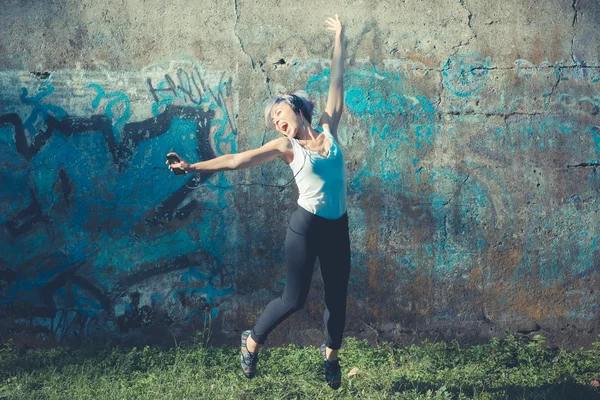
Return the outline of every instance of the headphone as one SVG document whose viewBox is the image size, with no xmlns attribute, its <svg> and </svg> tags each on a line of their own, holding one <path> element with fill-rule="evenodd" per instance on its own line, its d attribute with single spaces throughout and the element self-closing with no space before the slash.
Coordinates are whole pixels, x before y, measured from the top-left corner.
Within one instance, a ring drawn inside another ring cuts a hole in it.
<svg viewBox="0 0 600 400">
<path fill-rule="evenodd" d="M 304 107 L 304 102 L 296 95 L 292 95 L 291 98 L 292 108 L 294 112 L 296 112 L 303 111 Z"/>
</svg>

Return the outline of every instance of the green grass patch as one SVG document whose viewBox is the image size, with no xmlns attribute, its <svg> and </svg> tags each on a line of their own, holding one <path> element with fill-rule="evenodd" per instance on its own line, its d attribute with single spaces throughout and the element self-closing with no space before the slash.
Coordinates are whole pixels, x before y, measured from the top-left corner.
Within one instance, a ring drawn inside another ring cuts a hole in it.
<svg viewBox="0 0 600 400">
<path fill-rule="evenodd" d="M 126 348 L 103 345 L 88 345 L 77 348 L 56 348 L 48 350 L 25 350 L 6 345 L 0 348 L 0 399 L 300 399 L 308 398 L 329 399 L 347 398 L 376 399 L 600 399 L 600 391 L 590 385 L 600 375 L 600 340 L 589 349 L 569 350 L 548 347 L 541 335 L 527 341 L 509 334 L 504 340 L 495 339 L 484 345 L 461 347 L 456 343 L 430 342 L 400 348 L 388 342 L 373 347 L 365 341 L 347 338 L 340 354 L 343 376 L 342 388 L 334 392 L 324 383 L 322 361 L 317 347 L 287 346 L 267 349 L 260 354 L 257 377 L 249 381 L 240 373 L 238 347 L 211 346 L 203 343 L 169 348 L 154 347 Z M 356 367 L 359 373 L 349 378 L 346 374 Z"/>
</svg>

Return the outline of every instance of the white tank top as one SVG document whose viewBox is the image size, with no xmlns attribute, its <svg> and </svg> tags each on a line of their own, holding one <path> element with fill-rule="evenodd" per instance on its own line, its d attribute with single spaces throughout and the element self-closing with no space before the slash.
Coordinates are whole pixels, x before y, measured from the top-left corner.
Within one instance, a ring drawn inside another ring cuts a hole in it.
<svg viewBox="0 0 600 400">
<path fill-rule="evenodd" d="M 327 158 L 317 152 L 308 150 L 303 147 L 294 139 L 290 139 L 292 144 L 294 157 L 293 161 L 289 164 L 293 172 L 299 192 L 298 205 L 315 215 L 330 219 L 336 219 L 344 215 L 346 211 L 346 176 L 344 159 L 341 148 L 331 133 L 319 126 L 317 130 L 322 131 L 331 142 L 331 146 Z"/>
</svg>

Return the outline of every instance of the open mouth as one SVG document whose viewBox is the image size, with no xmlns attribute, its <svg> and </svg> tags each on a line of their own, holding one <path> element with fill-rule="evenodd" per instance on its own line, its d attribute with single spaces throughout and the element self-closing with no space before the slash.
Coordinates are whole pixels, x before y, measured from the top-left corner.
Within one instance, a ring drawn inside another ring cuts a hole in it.
<svg viewBox="0 0 600 400">
<path fill-rule="evenodd" d="M 280 124 L 280 129 L 287 132 L 288 124 L 285 122 L 284 122 Z"/>
</svg>

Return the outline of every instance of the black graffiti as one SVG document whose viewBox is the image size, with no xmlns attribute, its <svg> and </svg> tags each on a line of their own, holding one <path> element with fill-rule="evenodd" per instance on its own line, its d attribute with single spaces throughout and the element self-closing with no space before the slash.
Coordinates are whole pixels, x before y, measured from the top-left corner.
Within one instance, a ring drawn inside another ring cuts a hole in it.
<svg viewBox="0 0 600 400">
<path fill-rule="evenodd" d="M 171 77 L 168 74 L 164 76 L 168 86 L 167 88 L 155 88 L 153 87 L 151 78 L 147 78 L 147 82 L 150 91 L 156 103 L 160 101 L 158 94 L 161 93 L 169 93 L 176 97 L 177 95 L 177 85 L 173 81 Z"/>
<path fill-rule="evenodd" d="M 225 112 L 227 111 L 226 102 L 221 90 L 214 91 L 205 83 L 196 65 L 191 73 L 180 68 L 177 70 L 176 77 L 177 82 L 168 74 L 163 75 L 167 86 L 163 88 L 156 88 L 153 84 L 151 78 L 147 78 L 147 82 L 149 90 L 153 97 L 156 103 L 160 103 L 161 94 L 168 94 L 178 98 L 180 93 L 184 100 L 187 98 L 192 103 L 196 105 L 200 105 L 208 94 L 209 96 L 220 109 Z M 235 131 L 235 125 L 232 119 L 228 117 L 228 123 L 232 131 Z M 219 82 L 223 82 L 224 76 L 224 72 L 220 78 Z M 231 86 L 231 79 L 227 86 Z"/>
<path fill-rule="evenodd" d="M 51 223 L 49 217 L 43 213 L 42 207 L 32 187 L 30 189 L 30 197 L 31 203 L 26 208 L 19 211 L 8 218 L 4 225 L 13 237 L 17 237 L 31 230 L 39 223 Z M 58 177 L 53 186 L 54 190 L 62 194 L 62 197 L 69 208 L 73 202 L 73 193 L 71 181 L 63 167 L 58 170 Z"/>
<path fill-rule="evenodd" d="M 187 107 L 171 105 L 158 116 L 141 121 L 129 123 L 124 126 L 121 144 L 116 144 L 112 131 L 110 118 L 100 115 L 95 115 L 88 118 L 68 117 L 61 120 L 49 115 L 46 121 L 46 129 L 38 133 L 30 145 L 27 140 L 23 122 L 17 114 L 7 114 L 0 117 L 0 124 L 10 124 L 14 126 L 17 151 L 27 160 L 31 160 L 43 147 L 56 131 L 65 135 L 86 134 L 97 132 L 102 132 L 117 169 L 121 172 L 129 165 L 133 150 L 140 142 L 159 136 L 168 130 L 174 119 L 188 119 L 196 124 L 197 153 L 202 160 L 214 158 L 215 154 L 210 143 L 210 123 L 215 115 L 213 110 L 205 111 L 195 107 Z M 151 226 L 161 226 L 164 221 L 175 219 L 186 219 L 197 206 L 194 202 L 178 209 L 177 213 L 171 213 L 188 195 L 192 190 L 184 186 L 144 216 L 146 223 Z M 48 222 L 48 218 L 43 213 L 40 205 L 31 189 L 31 204 L 4 223 L 14 238 L 31 229 L 38 222 Z M 73 191 L 71 182 L 65 170 L 61 168 L 58 175 L 58 181 L 55 187 L 59 186 L 68 207 L 72 204 Z M 195 179 L 200 184 L 210 177 L 212 173 L 199 174 Z"/>
<path fill-rule="evenodd" d="M 38 223 L 48 223 L 48 218 L 43 214 L 41 206 L 34 193 L 30 188 L 30 196 L 31 204 L 18 212 L 11 218 L 7 220 L 4 224 L 13 237 L 17 237 L 33 228 Z"/>
<path fill-rule="evenodd" d="M 231 266 L 222 264 L 207 252 L 200 251 L 162 262 L 140 265 L 137 272 L 119 280 L 118 286 L 112 290 L 106 291 L 80 275 L 77 271 L 83 267 L 84 263 L 75 264 L 56 276 L 37 290 L 38 301 L 12 302 L 0 306 L 0 320 L 4 326 L 3 331 L 12 335 L 22 332 L 48 334 L 58 340 L 79 341 L 87 335 L 91 324 L 102 325 L 111 320 L 115 322 L 120 332 L 126 333 L 137 329 L 167 327 L 176 322 L 160 304 L 153 303 L 141 306 L 141 295 L 139 291 L 128 292 L 132 286 L 166 273 L 200 267 L 207 280 L 205 284 L 219 289 L 231 284 L 233 280 Z M 209 314 L 218 303 L 210 304 L 204 296 L 179 291 L 176 296 L 182 307 L 200 314 Z M 77 307 L 77 301 L 82 295 L 72 289 L 76 284 L 87 296 L 94 299 L 102 308 L 104 312 L 94 315 Z M 0 281 L 10 282 L 27 280 L 24 276 L 7 269 L 0 269 Z M 122 315 L 115 316 L 114 301 L 126 294 L 130 299 L 129 306 Z M 35 322 L 36 318 L 48 319 L 49 323 L 45 325 Z M 60 296 L 60 306 L 55 299 L 60 289 L 66 289 Z"/>
<path fill-rule="evenodd" d="M 124 293 L 134 284 L 165 273 L 198 265 L 203 258 L 212 259 L 208 253 L 198 253 L 151 265 L 141 265 L 138 272 L 121 279 L 115 289 L 108 291 L 77 272 L 83 264 L 74 265 L 61 272 L 36 290 L 39 299 L 23 302 L 0 295 L 0 299 L 10 301 L 0 307 L 0 318 L 29 321 L 27 330 L 35 329 L 34 317 L 51 319 L 48 333 L 81 337 L 89 323 L 98 323 L 103 318 L 113 319 L 122 331 L 159 322 L 167 324 L 173 323 L 167 313 L 154 306 L 139 306 L 132 297 L 131 310 L 116 319 L 111 299 L 118 293 Z M 194 122 L 197 144 L 197 154 L 203 161 L 215 157 L 210 140 L 210 127 L 215 111 L 200 108 L 170 105 L 158 116 L 141 121 L 128 123 L 123 128 L 120 143 L 116 143 L 111 120 L 103 115 L 93 115 L 89 118 L 68 116 L 58 118 L 51 115 L 44 117 L 43 128 L 36 132 L 29 132 L 18 114 L 7 114 L 0 116 L 0 125 L 12 125 L 15 133 L 15 145 L 18 153 L 26 160 L 31 161 L 45 146 L 56 132 L 68 136 L 102 132 L 116 168 L 121 172 L 128 167 L 136 147 L 143 141 L 157 137 L 167 132 L 175 119 L 186 119 Z M 183 187 L 146 214 L 139 223 L 149 225 L 158 225 L 173 218 L 185 218 L 198 208 L 198 203 L 193 201 L 182 207 L 178 207 L 192 189 Z M 16 237 L 32 229 L 39 223 L 49 224 L 53 221 L 45 214 L 32 186 L 28 207 L 11 214 L 4 225 L 12 236 Z M 57 169 L 53 189 L 59 196 L 60 201 L 68 207 L 75 205 L 76 187 L 63 166 Z M 30 269 L 26 261 L 13 271 L 0 264 L 0 289 L 15 282 L 26 282 L 28 278 L 15 271 Z M 99 319 L 79 308 L 77 301 L 80 296 L 74 289 L 74 285 L 86 292 L 86 296 L 96 301 L 104 311 Z M 206 181 L 212 174 L 201 174 L 196 177 L 199 182 Z M 65 303 L 57 303 L 57 292 L 61 289 L 66 291 L 58 297 Z M 50 268 L 55 262 L 45 263 Z M 20 323 L 13 329 L 19 329 Z M 28 136 L 33 138 L 30 143 Z"/>
<path fill-rule="evenodd" d="M 47 224 L 51 222 L 48 216 L 43 213 L 42 207 L 33 189 L 34 188 L 30 188 L 30 204 L 25 208 L 17 212 L 8 218 L 4 225 L 8 230 L 12 237 L 17 237 L 33 229 L 37 223 L 43 223 Z M 72 183 L 63 167 L 58 171 L 58 177 L 53 187 L 55 191 L 61 192 L 64 200 L 68 207 L 73 203 Z"/>
<path fill-rule="evenodd" d="M 111 305 L 109 297 L 104 294 L 101 289 L 98 288 L 81 276 L 76 275 L 76 271 L 81 265 L 77 265 L 63 272 L 47 283 L 39 290 L 40 297 L 45 305 L 57 309 L 53 297 L 55 292 L 60 288 L 75 284 L 84 289 L 106 310 L 110 309 Z"/>
<path fill-rule="evenodd" d="M 61 309 L 56 311 L 56 316 L 51 321 L 50 329 L 55 338 L 58 337 L 62 340 L 69 338 L 82 339 L 86 336 L 85 329 L 92 320 L 93 318 L 88 315 L 82 313 L 78 310 L 72 309 Z M 54 325 L 55 319 L 56 321 L 56 325 Z"/>
<path fill-rule="evenodd" d="M 207 274 L 208 284 L 217 288 L 222 288 L 232 280 L 231 270 L 228 265 L 221 265 L 219 261 L 205 251 L 199 251 L 163 262 L 146 264 L 139 267 L 139 271 L 120 279 L 119 283 L 111 292 L 112 297 L 118 297 L 127 293 L 131 287 L 154 277 L 175 271 L 184 270 L 201 265 L 211 265 Z M 130 300 L 129 309 L 116 318 L 121 332 L 126 332 L 131 329 L 159 325 L 171 325 L 174 321 L 166 312 L 153 305 L 145 305 L 140 307 L 140 293 L 135 291 L 129 294 Z M 176 294 L 180 303 L 184 308 L 197 310 L 201 313 L 209 312 L 214 305 L 209 304 L 203 296 L 195 296 L 181 291 Z"/>
<path fill-rule="evenodd" d="M 13 319 L 23 318 L 27 319 L 36 318 L 46 318 L 51 319 L 51 324 L 50 331 L 55 334 L 62 325 L 63 331 L 68 323 L 75 323 L 81 327 L 87 323 L 89 316 L 83 314 L 74 308 L 77 295 L 70 290 L 67 290 L 67 297 L 71 308 L 59 308 L 54 300 L 54 296 L 57 291 L 62 288 L 69 288 L 73 285 L 77 285 L 84 290 L 101 305 L 105 311 L 111 311 L 111 303 L 109 297 L 99 288 L 83 277 L 76 274 L 76 270 L 82 265 L 78 264 L 61 273 L 37 290 L 39 301 L 33 302 L 19 302 L 11 303 L 0 308 L 2 310 L 1 317 L 10 317 Z M 1 270 L 0 279 L 5 278 L 9 279 L 9 282 L 16 281 L 24 281 L 27 279 L 9 270 L 7 272 Z M 68 312 L 76 312 L 75 320 L 71 321 L 67 318 Z M 56 327 L 54 321 L 61 311 L 62 313 L 58 319 Z"/>
<path fill-rule="evenodd" d="M 63 167 L 59 171 L 57 182 L 56 181 L 55 186 L 59 189 L 63 196 L 63 198 L 68 207 L 70 207 L 73 201 L 73 193 L 71 180 Z"/>
<path fill-rule="evenodd" d="M 9 284 L 15 281 L 16 281 L 17 277 L 16 273 L 10 269 L 4 268 L 0 270 L 0 289 L 1 291 L 4 287 L 4 282 Z M 4 295 L 3 297 L 0 293 L 0 300 L 4 300 Z"/>
<path fill-rule="evenodd" d="M 123 314 L 116 318 L 119 329 L 122 332 L 127 332 L 131 329 L 153 326 L 157 324 L 169 326 L 175 321 L 165 312 L 160 310 L 154 306 L 146 305 L 139 307 L 141 295 L 139 292 L 134 292 L 129 295 L 131 300 L 129 305 L 130 309 L 125 311 Z"/>
<path fill-rule="evenodd" d="M 159 116 L 148 119 L 142 121 L 129 123 L 124 126 L 123 135 L 123 142 L 130 147 L 137 146 L 140 142 L 160 136 L 166 132 L 174 119 L 186 119 L 194 122 L 196 126 L 195 130 L 197 139 L 197 154 L 204 160 L 214 158 L 215 154 L 210 143 L 210 124 L 214 116 L 214 111 L 211 110 L 205 111 L 200 108 L 171 105 L 162 113 Z"/>
<path fill-rule="evenodd" d="M 153 209 L 147 212 L 143 219 L 147 229 L 157 228 L 162 229 L 164 224 L 174 219 L 181 220 L 186 220 L 194 210 L 198 209 L 198 203 L 194 201 L 190 202 L 182 207 L 178 207 L 188 196 L 195 189 L 189 188 L 184 186 L 176 191 Z M 210 174 L 201 174 L 196 180 L 196 184 L 205 182 Z M 175 212 L 172 210 L 178 210 Z"/>
<path fill-rule="evenodd" d="M 103 133 L 113 155 L 120 155 L 114 140 L 111 129 L 111 122 L 107 117 L 99 115 L 95 115 L 88 118 L 83 118 L 67 117 L 60 120 L 51 115 L 48 116 L 45 121 L 46 128 L 41 132 L 37 132 L 31 144 L 28 143 L 23 123 L 20 117 L 16 114 L 7 114 L 0 116 L 0 125 L 7 124 L 12 124 L 15 131 L 15 143 L 17 151 L 28 161 L 38 154 L 55 132 L 60 132 L 68 136 L 75 134 L 91 133 L 99 131 Z"/>
<path fill-rule="evenodd" d="M 186 269 L 199 264 L 204 260 L 213 258 L 208 252 L 200 251 L 199 252 L 187 255 L 179 256 L 164 262 L 152 263 L 140 265 L 139 271 L 124 277 L 120 278 L 119 282 L 112 292 L 117 295 L 125 293 L 129 287 L 153 277 L 177 270 Z"/>
<path fill-rule="evenodd" d="M 39 300 L 35 302 L 13 302 L 0 307 L 0 318 L 17 319 L 47 318 L 51 320 L 48 332 L 57 335 L 60 331 L 63 338 L 67 335 L 82 336 L 86 325 L 95 318 L 76 308 L 76 302 L 79 295 L 72 290 L 72 286 L 76 285 L 83 290 L 101 306 L 105 313 L 105 317 L 117 322 L 121 332 L 126 332 L 131 329 L 147 327 L 156 324 L 169 325 L 174 322 L 167 312 L 156 306 L 145 305 L 140 307 L 140 293 L 136 291 L 128 294 L 130 298 L 130 309 L 120 316 L 115 318 L 113 299 L 123 296 L 133 286 L 160 275 L 201 265 L 209 265 L 207 272 L 208 284 L 220 288 L 230 285 L 233 280 L 230 265 L 221 265 L 218 260 L 203 250 L 162 262 L 140 265 L 138 271 L 120 279 L 114 290 L 106 291 L 77 273 L 85 263 L 75 264 L 60 273 L 37 290 Z M 182 306 L 204 312 L 213 307 L 202 297 L 191 296 L 182 292 L 177 296 Z M 25 277 L 7 269 L 0 269 L 0 280 L 9 283 L 16 281 L 26 281 Z M 57 305 L 55 299 L 56 293 L 62 288 L 66 289 L 66 295 L 61 297 L 66 304 Z"/>
<path fill-rule="evenodd" d="M 97 132 L 102 132 L 114 162 L 119 171 L 123 171 L 128 165 L 133 154 L 133 150 L 140 142 L 154 138 L 163 134 L 167 131 L 174 119 L 187 119 L 194 122 L 196 126 L 196 135 L 198 142 L 198 154 L 204 159 L 209 159 L 215 156 L 209 141 L 210 123 L 214 116 L 214 111 L 210 110 L 206 111 L 200 108 L 171 105 L 160 115 L 142 121 L 127 123 L 123 128 L 121 143 L 116 143 L 112 130 L 112 121 L 104 115 L 93 115 L 88 118 L 67 116 L 60 120 L 49 114 L 45 121 L 46 128 L 36 134 L 31 144 L 28 142 L 23 122 L 18 114 L 7 114 L 0 116 L 0 125 L 13 125 L 15 132 L 15 143 L 17 151 L 28 161 L 38 154 L 55 132 L 59 132 L 67 136 L 78 134 L 89 134 Z"/>
<path fill-rule="evenodd" d="M 177 70 L 176 74 L 177 84 L 169 74 L 165 74 L 164 77 L 166 83 L 166 87 L 162 88 L 157 88 L 153 86 L 151 78 L 147 78 L 147 84 L 155 102 L 159 103 L 159 94 L 164 93 L 172 94 L 173 96 L 177 97 L 179 92 L 192 103 L 199 105 L 203 102 L 204 97 L 209 93 L 215 100 L 219 97 L 205 84 L 197 67 L 195 67 L 193 71 L 189 73 L 181 68 Z"/>
<path fill-rule="evenodd" d="M 45 72 L 31 71 L 31 74 L 37 78 L 41 80 L 45 80 L 51 75 L 50 72 L 44 71 Z"/>
</svg>

